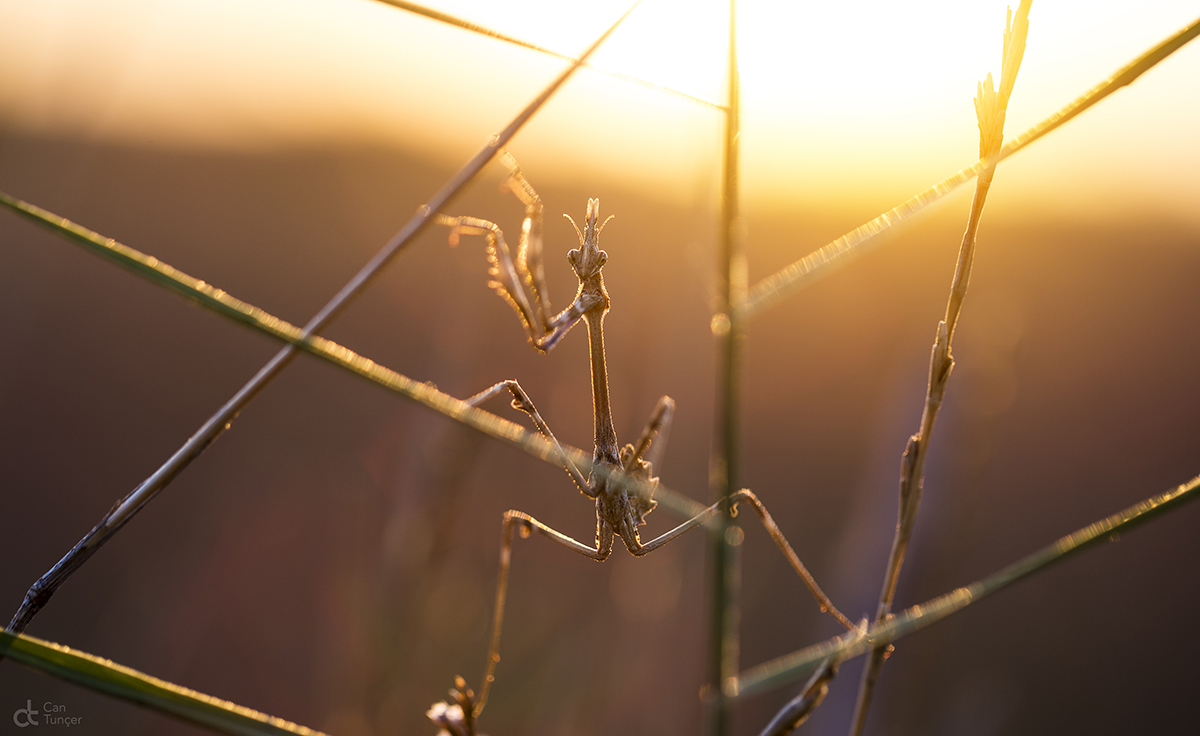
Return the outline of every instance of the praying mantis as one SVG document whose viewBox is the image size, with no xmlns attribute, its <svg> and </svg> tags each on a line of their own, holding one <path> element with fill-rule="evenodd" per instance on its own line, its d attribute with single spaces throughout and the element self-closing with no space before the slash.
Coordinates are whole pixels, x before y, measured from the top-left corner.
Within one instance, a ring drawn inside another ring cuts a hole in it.
<svg viewBox="0 0 1200 736">
<path fill-rule="evenodd" d="M 520 384 L 514 380 L 504 380 L 465 401 L 474 406 L 505 393 L 511 395 L 511 407 L 527 415 L 540 433 L 556 448 L 563 467 L 580 493 L 595 501 L 597 524 L 594 546 L 588 546 L 515 509 L 504 513 L 497 590 L 485 675 L 477 698 L 460 676 L 450 693 L 454 703 L 437 702 L 426 715 L 452 736 L 471 736 L 485 707 L 497 666 L 514 532 L 527 539 L 534 532 L 599 563 L 610 557 L 617 536 L 634 557 L 644 556 L 700 526 L 727 507 L 734 515 L 740 502 L 751 505 L 766 530 L 823 610 L 851 631 L 857 627 L 835 607 L 800 560 L 760 500 L 751 491 L 744 488 L 650 541 L 642 542 L 637 529 L 657 504 L 651 497 L 659 479 L 653 475 L 653 461 L 646 458 L 653 443 L 669 429 L 676 403 L 667 395 L 660 398 L 636 444 L 619 445 L 611 414 L 604 348 L 603 321 L 611 306 L 602 275 L 609 255 L 599 248 L 599 235 L 613 216 L 600 222 L 598 199 L 589 199 L 582 231 L 568 214 L 580 244 L 566 255 L 580 283 L 575 298 L 567 308 L 554 315 L 550 307 L 543 261 L 543 203 L 509 152 L 502 152 L 501 161 L 510 171 L 501 188 L 510 192 L 526 207 L 516 258 L 512 256 L 501 229 L 490 221 L 468 216 L 438 216 L 438 223 L 450 227 L 450 244 L 457 245 L 461 235 L 484 236 L 492 279 L 489 285 L 516 311 L 534 348 L 543 354 L 554 348 L 581 319 L 586 325 L 589 339 L 594 426 L 593 466 L 604 470 L 586 477 L 570 460 Z M 646 496 L 621 479 L 622 475 L 651 490 Z"/>
</svg>

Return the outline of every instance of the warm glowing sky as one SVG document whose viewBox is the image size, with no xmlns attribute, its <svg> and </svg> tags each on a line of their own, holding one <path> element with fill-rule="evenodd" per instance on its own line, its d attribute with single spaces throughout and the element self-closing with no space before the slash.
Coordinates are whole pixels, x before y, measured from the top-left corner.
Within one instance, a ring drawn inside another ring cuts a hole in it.
<svg viewBox="0 0 1200 736">
<path fill-rule="evenodd" d="M 33 130 L 164 144 L 245 147 L 354 139 L 420 146 L 433 155 L 462 161 L 550 78 L 563 62 L 362 0 L 0 0 L 0 129 Z M 998 69 L 1005 2 L 934 2 L 784 3 L 747 0 L 741 11 L 746 196 L 768 203 L 835 203 L 850 193 L 871 192 L 889 205 L 971 162 L 978 146 L 971 100 L 976 80 Z M 1196 223 L 1200 192 L 1200 40 L 1077 121 L 1005 165 L 1006 175 L 1022 183 L 1007 195 L 1078 214 L 1148 208 Z M 555 161 L 574 176 L 621 175 L 675 196 L 698 197 L 716 174 L 717 113 L 694 104 L 591 71 L 583 71 L 513 145 L 526 164 Z M 1036 1 L 1033 7 L 1029 45 L 1008 118 L 1009 137 L 1036 122 L 1195 17 L 1195 2 Z M 596 66 L 640 76 L 714 100 L 722 96 L 723 3 L 649 0 L 595 57 Z M 626 0 L 587 3 L 459 1 L 426 4 L 562 51 L 575 53 L 619 14 Z"/>
</svg>

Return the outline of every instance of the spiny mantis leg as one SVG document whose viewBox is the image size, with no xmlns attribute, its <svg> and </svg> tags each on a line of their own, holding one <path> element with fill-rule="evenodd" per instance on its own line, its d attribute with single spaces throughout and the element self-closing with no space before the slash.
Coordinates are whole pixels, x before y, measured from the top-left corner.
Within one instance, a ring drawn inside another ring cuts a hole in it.
<svg viewBox="0 0 1200 736">
<path fill-rule="evenodd" d="M 511 192 L 526 207 L 526 215 L 523 221 L 515 269 L 525 277 L 527 286 L 533 297 L 533 306 L 542 317 L 542 322 L 552 328 L 571 312 L 569 308 L 554 318 L 547 321 L 546 317 L 550 314 L 548 287 L 544 273 L 543 224 L 544 212 L 540 197 L 522 173 L 514 157 L 506 150 L 501 153 L 500 160 L 510 171 L 509 177 L 502 183 L 501 188 Z M 562 215 L 570 221 L 582 245 L 585 239 L 574 220 L 568 214 Z M 596 230 L 596 237 L 614 216 L 610 215 Z M 592 302 L 582 306 L 582 311 L 586 311 L 597 304 Z M 538 345 L 539 349 L 548 350 L 554 345 Z M 561 335 L 553 340 L 561 339 Z"/>
<path fill-rule="evenodd" d="M 561 340 L 588 310 L 597 305 L 597 300 L 580 294 L 568 308 L 551 318 L 543 262 L 543 209 L 540 197 L 524 177 L 512 156 L 505 151 L 500 159 L 511 171 L 503 186 L 513 193 L 526 207 L 517 257 L 514 261 L 500 228 L 490 221 L 467 216 L 451 217 L 439 215 L 436 221 L 451 228 L 450 243 L 455 246 L 461 234 L 485 236 L 488 244 L 487 253 L 490 265 L 489 273 L 494 278 L 488 285 L 508 302 L 518 314 L 533 346 L 541 352 L 547 352 Z"/>
<path fill-rule="evenodd" d="M 668 396 L 662 396 L 651 415 L 636 445 L 626 445 L 620 450 L 619 459 L 622 471 L 636 479 L 648 482 L 650 489 L 642 504 L 642 518 L 658 505 L 652 498 L 658 479 L 652 476 L 654 465 L 662 456 L 673 417 L 675 402 Z"/>
<path fill-rule="evenodd" d="M 654 452 L 652 457 L 647 456 L 646 462 L 652 466 L 662 457 L 673 416 L 676 402 L 668 396 L 662 396 L 650 417 L 637 443 L 633 445 L 633 453 L 629 458 L 622 457 L 622 469 L 628 473 L 634 470 L 639 460 L 646 455 L 653 443 Z"/>
<path fill-rule="evenodd" d="M 581 294 L 570 306 L 549 320 L 533 306 L 540 303 L 542 291 L 530 288 L 533 279 L 523 264 L 514 261 L 500 228 L 490 221 L 468 216 L 452 217 L 437 215 L 436 222 L 451 228 L 450 245 L 456 246 L 461 235 L 483 235 L 488 243 L 487 254 L 490 265 L 489 274 L 494 278 L 488 284 L 517 312 L 533 346 L 541 352 L 548 352 L 578 323 L 584 313 L 596 305 L 599 301 Z M 534 292 L 532 302 L 530 292 Z"/>
<path fill-rule="evenodd" d="M 515 159 L 508 151 L 504 149 L 499 158 L 500 162 L 508 168 L 510 173 L 500 187 L 511 192 L 526 208 L 518 250 L 517 265 L 528 277 L 528 284 L 536 299 L 536 308 L 540 310 L 543 322 L 550 313 L 548 287 L 545 278 L 543 250 L 543 206 L 539 196 L 523 175 Z"/>
<path fill-rule="evenodd" d="M 822 612 L 830 615 L 850 631 L 857 627 L 836 608 L 801 561 L 765 507 L 753 492 L 747 489 L 742 489 L 728 498 L 736 516 L 737 503 L 746 502 L 753 507 L 765 529 L 818 603 Z M 719 502 L 709 507 L 696 516 L 657 538 L 629 551 L 636 556 L 641 556 L 671 541 L 693 528 L 702 524 L 719 512 L 724 502 Z"/>
<path fill-rule="evenodd" d="M 848 630 L 857 629 L 856 625 L 837 609 L 829 598 L 821 589 L 814 578 L 804 565 L 757 496 L 747 489 L 743 489 L 729 496 L 736 511 L 736 504 L 744 499 L 752 505 L 761 522 L 768 533 L 819 604 L 821 612 L 829 614 Z M 716 504 L 704 513 L 715 513 Z"/>
<path fill-rule="evenodd" d="M 511 407 L 523 412 L 529 416 L 538 430 L 554 447 L 558 455 L 560 463 L 580 491 L 591 498 L 596 494 L 590 487 L 582 474 L 566 454 L 561 445 L 539 413 L 530 399 L 518 382 L 510 379 L 496 384 L 488 389 L 473 396 L 464 402 L 474 407 L 507 390 L 512 396 Z"/>
<path fill-rule="evenodd" d="M 511 510 L 504 515 L 498 582 L 492 632 L 486 670 L 475 712 L 476 719 L 482 713 L 499 659 L 498 653 L 511 559 L 513 528 L 519 528 L 522 538 L 526 538 L 534 531 L 576 552 L 596 561 L 606 560 L 613 548 L 613 531 L 601 517 L 597 523 L 597 547 L 589 547 L 519 511 Z M 798 557 L 764 506 L 754 493 L 747 489 L 742 489 L 729 497 L 728 501 L 735 511 L 738 503 L 747 502 L 753 507 L 763 525 L 819 604 L 821 611 L 830 615 L 849 630 L 856 630 L 856 626 L 838 610 L 824 593 Z M 697 515 L 651 541 L 633 546 L 626 544 L 633 556 L 643 556 L 700 526 L 721 511 L 726 502 L 722 501 L 709 507 Z"/>
<path fill-rule="evenodd" d="M 498 652 L 502 628 L 511 558 L 513 531 L 519 528 L 522 538 L 527 538 L 535 530 L 552 540 L 576 552 L 599 562 L 605 560 L 611 553 L 613 545 L 613 535 L 610 527 L 605 534 L 604 522 L 598 519 L 597 546 L 592 548 L 539 522 L 528 515 L 512 509 L 503 515 L 502 542 L 492 632 L 485 674 L 474 712 L 475 719 L 480 716 L 486 704 L 497 665 L 500 659 Z"/>
</svg>

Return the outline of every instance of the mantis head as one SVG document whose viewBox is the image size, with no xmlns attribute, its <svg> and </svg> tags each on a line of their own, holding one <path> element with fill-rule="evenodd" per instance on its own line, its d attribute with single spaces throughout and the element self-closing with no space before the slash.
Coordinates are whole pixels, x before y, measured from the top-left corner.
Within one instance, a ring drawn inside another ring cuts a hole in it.
<svg viewBox="0 0 1200 736">
<path fill-rule="evenodd" d="M 568 251 L 568 259 L 581 282 L 599 275 L 607 260 L 607 253 L 598 247 L 599 235 L 604 227 L 613 216 L 609 216 L 603 223 L 599 223 L 599 199 L 589 199 L 584 230 L 581 232 L 574 220 L 569 215 L 563 214 L 575 228 L 581 247 Z"/>
</svg>

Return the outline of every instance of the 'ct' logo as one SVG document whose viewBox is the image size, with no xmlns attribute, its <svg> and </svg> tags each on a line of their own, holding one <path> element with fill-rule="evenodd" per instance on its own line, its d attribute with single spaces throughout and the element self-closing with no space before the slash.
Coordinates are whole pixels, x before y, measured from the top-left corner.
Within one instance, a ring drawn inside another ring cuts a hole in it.
<svg viewBox="0 0 1200 736">
<path fill-rule="evenodd" d="M 34 717 L 39 715 L 39 711 L 32 708 L 31 700 L 27 700 L 27 707 L 23 709 L 17 709 L 13 715 L 13 723 L 22 729 L 31 725 L 35 726 L 39 725 L 39 721 Z"/>
</svg>

